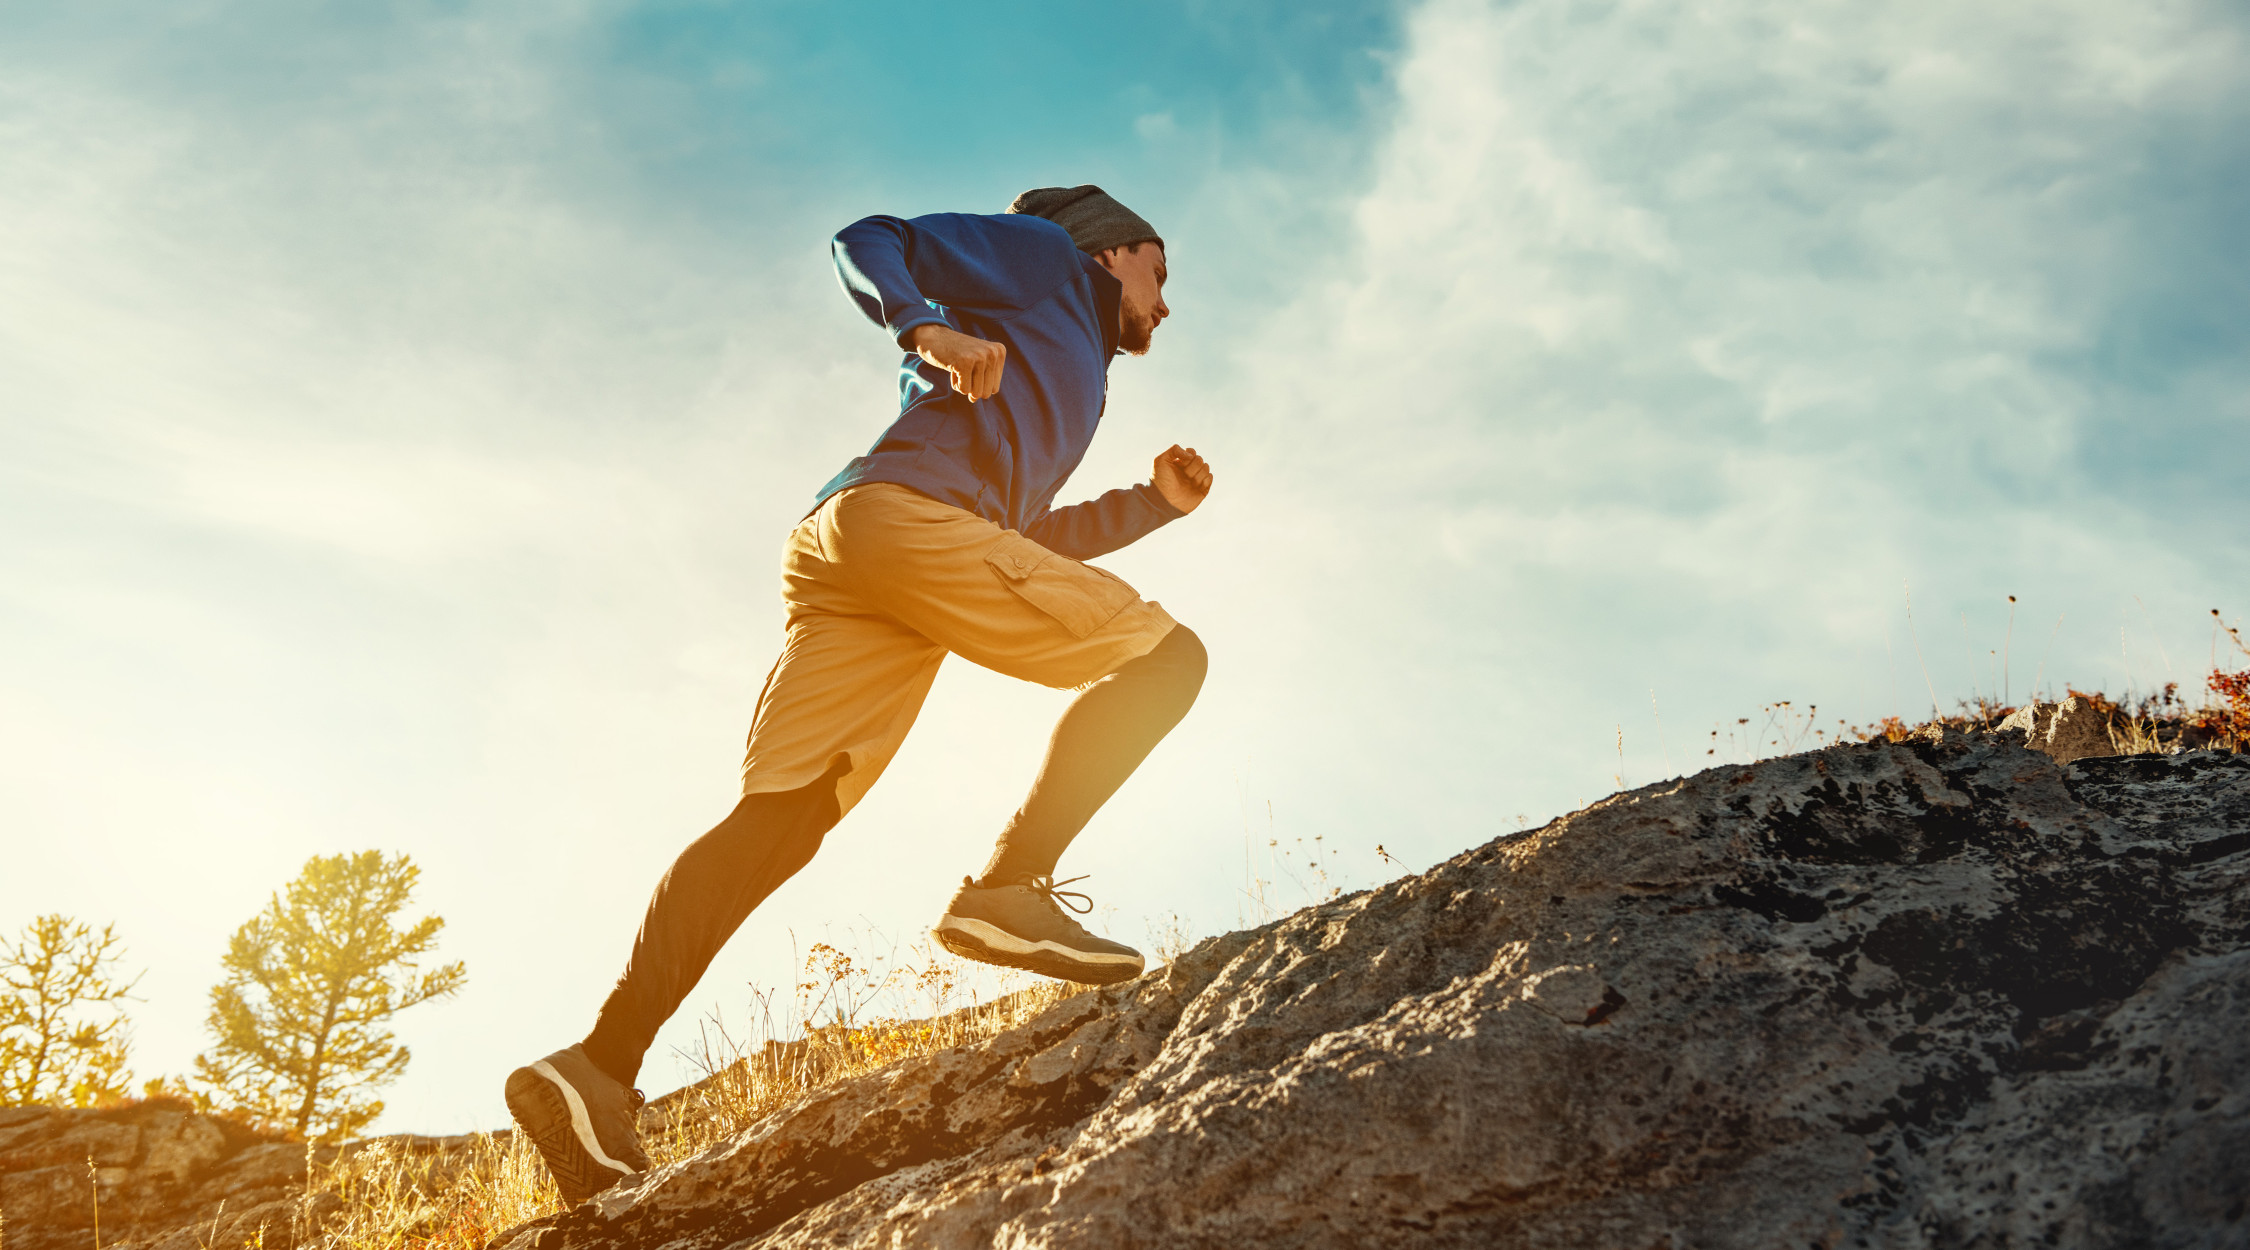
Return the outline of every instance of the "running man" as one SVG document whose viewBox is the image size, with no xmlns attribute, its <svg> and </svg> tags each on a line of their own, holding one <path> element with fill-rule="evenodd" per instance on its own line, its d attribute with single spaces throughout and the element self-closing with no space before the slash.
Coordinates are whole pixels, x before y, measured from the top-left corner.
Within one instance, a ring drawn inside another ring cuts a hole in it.
<svg viewBox="0 0 2250 1250">
<path fill-rule="evenodd" d="M 1143 972 L 1140 952 L 1088 932 L 1063 909 L 1091 910 L 1087 896 L 1059 889 L 1054 876 L 1061 852 L 1193 703 L 1205 675 L 1206 653 L 1197 636 L 1116 576 L 1083 562 L 1120 548 L 1197 508 L 1211 490 L 1212 472 L 1194 449 L 1173 445 L 1155 457 L 1151 481 L 1058 509 L 1052 499 L 1086 453 L 1104 410 L 1108 364 L 1117 353 L 1145 354 L 1168 311 L 1164 242 L 1149 224 L 1094 185 L 1025 191 L 1003 215 L 869 216 L 836 235 L 831 248 L 846 293 L 904 349 L 900 414 L 872 447 L 830 480 L 783 546 L 786 641 L 758 702 L 748 740 L 740 802 L 722 822 L 689 845 L 657 885 L 624 970 L 586 1039 L 509 1075 L 506 1101 L 572 1206 L 648 1165 L 636 1133 L 637 1073 L 652 1041 L 750 911 L 813 857 L 826 833 L 869 790 L 900 746 L 948 652 L 1019 679 L 1081 691 L 1062 716 L 1032 787 L 978 875 L 964 878 L 932 931 L 943 945 L 968 958 L 1085 983 L 1115 983 Z"/>
</svg>

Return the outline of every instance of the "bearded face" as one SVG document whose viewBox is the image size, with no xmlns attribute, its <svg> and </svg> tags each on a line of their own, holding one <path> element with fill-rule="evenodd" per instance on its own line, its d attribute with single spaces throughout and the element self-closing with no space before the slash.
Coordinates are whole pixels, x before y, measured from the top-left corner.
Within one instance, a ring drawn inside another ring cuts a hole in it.
<svg viewBox="0 0 2250 1250">
<path fill-rule="evenodd" d="M 1151 309 L 1124 304 L 1120 310 L 1120 348 L 1126 353 L 1137 356 L 1144 355 L 1151 349 L 1153 334 L 1160 320 Z"/>
<path fill-rule="evenodd" d="M 1119 347 L 1128 354 L 1143 355 L 1149 351 L 1155 329 L 1170 313 L 1163 296 L 1163 287 L 1169 272 L 1162 244 L 1146 243 L 1126 248 L 1111 249 L 1101 254 L 1099 260 L 1119 282 L 1122 288 L 1119 310 Z"/>
</svg>

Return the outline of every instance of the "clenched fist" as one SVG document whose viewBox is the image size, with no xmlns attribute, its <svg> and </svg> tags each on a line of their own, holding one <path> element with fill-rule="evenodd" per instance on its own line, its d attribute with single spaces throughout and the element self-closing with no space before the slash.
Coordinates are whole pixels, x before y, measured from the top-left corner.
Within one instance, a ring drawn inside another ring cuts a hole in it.
<svg viewBox="0 0 2250 1250">
<path fill-rule="evenodd" d="M 1213 483 L 1213 474 L 1205 460 L 1192 448 L 1184 448 L 1175 444 L 1157 456 L 1154 461 L 1152 483 L 1167 501 L 1182 513 L 1192 512 L 1207 496 Z"/>
<path fill-rule="evenodd" d="M 1003 344 L 973 337 L 939 324 L 930 323 L 914 327 L 903 337 L 902 344 L 926 361 L 948 371 L 953 389 L 974 403 L 997 392 L 1005 365 L 1006 349 Z"/>
</svg>

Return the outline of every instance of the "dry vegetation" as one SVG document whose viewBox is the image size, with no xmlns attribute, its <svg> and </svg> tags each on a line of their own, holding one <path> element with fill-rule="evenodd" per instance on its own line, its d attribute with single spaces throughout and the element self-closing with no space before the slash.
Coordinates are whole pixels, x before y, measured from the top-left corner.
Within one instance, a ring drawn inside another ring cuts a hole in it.
<svg viewBox="0 0 2250 1250">
<path fill-rule="evenodd" d="M 659 1165 L 688 1157 L 760 1120 L 810 1090 L 876 1070 L 891 1062 L 989 1038 L 1028 1020 L 1084 988 L 1002 972 L 999 995 L 983 1002 L 968 987 L 979 978 L 976 970 L 943 952 L 919 944 L 905 954 L 861 960 L 825 942 L 812 947 L 803 964 L 805 974 L 785 1004 L 778 994 L 760 995 L 745 1037 L 719 1018 L 705 1021 L 699 1053 L 691 1058 L 704 1077 L 644 1108 L 641 1128 L 650 1157 Z M 503 1131 L 438 1142 L 408 1138 L 380 1139 L 349 1149 L 314 1177 L 308 1207 L 332 1207 L 312 1244 L 351 1250 L 472 1250 L 507 1228 L 558 1210 L 559 1197 L 529 1141 Z"/>
<path fill-rule="evenodd" d="M 2219 697 L 2199 708 L 2190 706 L 2173 682 L 2150 695 L 2115 701 L 2101 692 L 2066 688 L 2065 696 L 2088 700 L 2106 721 L 2111 744 L 2120 754 L 2164 754 L 2179 750 L 2211 749 L 2238 752 L 2250 750 L 2250 670 L 2240 674 L 2213 673 L 2211 681 Z M 1757 718 L 1742 718 L 1712 731 L 1705 755 L 1735 763 L 1847 742 L 1900 741 L 1933 724 L 1961 730 L 1993 730 L 2019 707 L 1988 698 L 1959 701 L 1954 712 L 1911 723 L 1894 716 L 1860 726 L 1841 719 L 1825 725 L 1819 722 L 1816 704 L 1799 711 L 1787 700 L 1764 706 Z"/>
<path fill-rule="evenodd" d="M 2158 754 L 2201 749 L 2250 752 L 2250 666 L 2231 673 L 2218 654 L 2218 637 L 2229 639 L 2235 653 L 2232 663 L 2250 662 L 2250 643 L 2214 609 L 2213 659 L 2201 702 L 2193 702 L 2171 681 L 2150 695 L 2113 700 L 2101 692 L 2065 687 L 2064 696 L 2090 701 L 2106 722 L 2112 746 L 2122 754 Z M 1823 723 L 1814 704 L 1799 710 L 1789 700 L 1765 705 L 1757 718 L 1746 717 L 1712 731 L 1705 756 L 1743 761 L 1844 742 L 1903 739 L 1931 723 L 1961 730 L 1996 729 L 2017 707 L 1987 693 L 1957 704 L 1956 710 L 1912 725 L 1894 715 L 1864 726 L 1841 720 Z"/>
</svg>

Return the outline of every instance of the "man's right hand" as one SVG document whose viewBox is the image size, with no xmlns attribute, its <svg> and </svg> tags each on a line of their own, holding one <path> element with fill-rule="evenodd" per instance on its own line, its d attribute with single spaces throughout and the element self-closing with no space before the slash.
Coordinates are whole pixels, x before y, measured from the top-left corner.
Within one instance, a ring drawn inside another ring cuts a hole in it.
<svg viewBox="0 0 2250 1250">
<path fill-rule="evenodd" d="M 1005 363 L 1006 349 L 1003 344 L 973 337 L 939 324 L 927 323 L 911 329 L 903 338 L 902 345 L 930 363 L 948 371 L 954 389 L 972 402 L 991 396 L 999 387 Z"/>
</svg>

